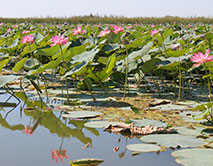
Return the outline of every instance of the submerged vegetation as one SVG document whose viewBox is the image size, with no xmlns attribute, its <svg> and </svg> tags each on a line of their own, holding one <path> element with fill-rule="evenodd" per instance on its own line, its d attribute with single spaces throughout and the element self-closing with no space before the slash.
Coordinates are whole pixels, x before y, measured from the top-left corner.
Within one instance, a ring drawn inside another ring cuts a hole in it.
<svg viewBox="0 0 213 166">
<path fill-rule="evenodd" d="M 27 135 L 32 135 L 39 124 L 49 129 L 52 133 L 56 133 L 60 137 L 77 136 L 59 118 L 85 119 L 92 118 L 97 121 L 84 123 L 89 128 L 110 128 L 110 132 L 127 134 L 127 130 L 137 135 L 146 135 L 140 139 L 146 143 L 148 139 L 153 139 L 151 134 L 167 133 L 169 141 L 175 132 L 178 136 L 174 142 L 166 144 L 160 139 L 166 140 L 161 134 L 153 141 L 162 146 L 146 146 L 148 152 L 157 151 L 163 147 L 193 147 L 212 148 L 212 135 L 201 132 L 207 128 L 212 130 L 213 122 L 212 82 L 213 62 L 212 48 L 213 32 L 212 19 L 205 19 L 201 21 L 197 18 L 189 24 L 187 19 L 180 23 L 180 20 L 168 17 L 172 21 L 161 20 L 162 25 L 153 19 L 151 24 L 144 24 L 150 19 L 139 21 L 135 20 L 126 24 L 122 21 L 118 24 L 100 24 L 100 20 L 95 21 L 96 17 L 89 16 L 90 24 L 71 24 L 76 21 L 59 19 L 62 23 L 58 24 L 50 23 L 52 18 L 46 18 L 45 23 L 36 19 L 28 20 L 17 19 L 19 20 L 0 19 L 0 66 L 0 87 L 2 93 L 9 93 L 20 102 L 24 102 L 24 113 L 33 118 L 35 122 L 33 126 L 16 126 Z M 52 158 L 58 161 L 68 157 L 65 150 L 61 147 L 57 150 L 51 150 Z M 48 121 L 54 111 L 59 111 L 60 115 L 58 119 L 54 116 Z M 142 152 L 138 145 L 134 145 L 127 148 Z M 0 103 L 0 107 L 15 106 L 7 102 Z M 135 124 L 114 124 L 108 121 L 116 121 Z M 198 127 L 199 139 L 189 134 L 196 132 Z M 86 138 L 79 138 L 85 144 L 92 142 Z M 176 129 L 170 128 L 184 125 L 189 128 L 180 129 L 180 127 Z M 4 126 L 13 130 L 15 128 L 4 122 Z M 70 163 L 74 165 L 82 160 Z M 57 120 L 57 125 L 51 126 Z M 114 151 L 120 150 L 117 146 Z M 17 23 L 21 20 L 25 23 Z"/>
</svg>

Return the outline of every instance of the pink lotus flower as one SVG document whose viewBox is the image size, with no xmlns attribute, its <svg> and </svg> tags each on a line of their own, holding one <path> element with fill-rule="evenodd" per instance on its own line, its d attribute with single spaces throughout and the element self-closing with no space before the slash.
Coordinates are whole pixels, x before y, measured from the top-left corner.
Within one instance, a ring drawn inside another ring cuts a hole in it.
<svg viewBox="0 0 213 166">
<path fill-rule="evenodd" d="M 0 23 L 0 27 L 2 25 L 4 25 L 4 23 Z"/>
<path fill-rule="evenodd" d="M 173 44 L 172 46 L 172 50 L 181 50 L 182 48 L 180 43 L 176 43 L 178 44 Z"/>
<path fill-rule="evenodd" d="M 73 34 L 75 35 L 87 32 L 85 30 L 81 30 L 81 26 L 80 26 L 75 29 L 73 29 Z"/>
<path fill-rule="evenodd" d="M 99 37 L 105 36 L 110 33 L 110 30 L 103 30 L 103 32 L 102 30 L 98 36 Z"/>
<path fill-rule="evenodd" d="M 34 37 L 30 35 L 26 35 L 25 37 L 22 37 L 22 39 L 21 43 L 33 43 L 34 41 Z"/>
<path fill-rule="evenodd" d="M 209 56 L 210 50 L 209 48 L 205 54 L 201 53 L 203 52 L 198 52 L 197 54 L 195 53 L 193 57 L 192 55 L 191 61 L 195 63 L 197 64 L 192 65 L 195 67 L 203 63 L 205 63 L 209 61 L 213 61 L 213 55 Z"/>
<path fill-rule="evenodd" d="M 154 24 L 150 27 L 154 28 L 156 26 Z"/>
<path fill-rule="evenodd" d="M 22 34 L 25 34 L 31 32 L 27 30 L 28 31 L 22 31 Z"/>
<path fill-rule="evenodd" d="M 59 37 L 58 35 L 52 36 L 51 41 L 54 43 L 50 44 L 50 46 L 61 45 L 65 45 L 67 43 L 68 39 L 68 37 L 64 38 L 64 34 L 63 34 Z"/>
<path fill-rule="evenodd" d="M 25 132 L 26 136 L 33 134 L 31 133 L 32 131 L 30 127 L 31 126 L 25 126 L 25 128 L 23 132 L 24 134 Z"/>
<path fill-rule="evenodd" d="M 154 30 L 151 31 L 151 35 L 153 36 L 157 34 L 158 32 L 159 34 L 159 30 L 154 29 Z"/>
<path fill-rule="evenodd" d="M 56 159 L 56 161 L 57 163 L 60 158 L 61 160 L 61 162 L 64 163 L 64 158 L 68 159 L 68 156 L 66 154 L 66 150 L 52 150 L 51 149 L 52 159 Z"/>
<path fill-rule="evenodd" d="M 11 30 L 11 28 L 8 28 L 7 32 L 8 34 Z"/>
<path fill-rule="evenodd" d="M 113 26 L 114 30 L 112 31 L 115 33 L 122 32 L 124 28 L 120 26 L 114 25 Z"/>
<path fill-rule="evenodd" d="M 130 26 L 125 27 L 128 29 L 132 29 L 133 26 L 130 25 Z"/>
<path fill-rule="evenodd" d="M 12 25 L 13 28 L 18 28 L 18 27 L 17 23 L 16 25 Z"/>
</svg>

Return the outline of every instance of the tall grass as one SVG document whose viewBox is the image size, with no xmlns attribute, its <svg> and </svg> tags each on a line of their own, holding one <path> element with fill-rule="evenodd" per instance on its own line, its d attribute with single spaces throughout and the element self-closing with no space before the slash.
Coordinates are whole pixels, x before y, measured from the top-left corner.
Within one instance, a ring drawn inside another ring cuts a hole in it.
<svg viewBox="0 0 213 166">
<path fill-rule="evenodd" d="M 61 18 L 55 17 L 39 17 L 19 18 L 4 18 L 0 17 L 0 22 L 11 23 L 21 23 L 25 22 L 32 23 L 55 23 L 57 24 L 67 22 L 67 23 L 76 24 L 81 23 L 85 24 L 89 23 L 94 24 L 106 23 L 113 24 L 121 23 L 128 24 L 134 24 L 149 23 L 153 24 L 166 23 L 186 23 L 184 24 L 191 23 L 205 23 L 212 24 L 213 22 L 213 18 L 199 17 L 190 17 L 186 18 L 180 17 L 168 16 L 157 18 L 159 17 L 137 17 L 131 18 L 119 16 L 103 16 L 95 15 L 95 16 L 91 14 L 92 15 L 87 16 L 83 16 L 65 17 L 59 17 Z"/>
</svg>

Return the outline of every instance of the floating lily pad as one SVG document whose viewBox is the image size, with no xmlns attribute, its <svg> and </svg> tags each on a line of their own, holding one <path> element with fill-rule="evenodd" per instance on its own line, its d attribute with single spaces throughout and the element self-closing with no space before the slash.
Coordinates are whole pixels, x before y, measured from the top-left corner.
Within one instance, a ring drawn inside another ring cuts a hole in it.
<svg viewBox="0 0 213 166">
<path fill-rule="evenodd" d="M 168 123 L 164 123 L 157 120 L 143 119 L 141 120 L 131 120 L 131 122 L 135 124 L 135 125 L 139 127 L 146 126 L 150 125 L 158 127 L 165 127 L 169 124 Z"/>
<path fill-rule="evenodd" d="M 104 116 L 104 119 L 111 119 L 117 118 L 121 117 L 117 114 L 108 114 Z"/>
<path fill-rule="evenodd" d="M 182 135 L 186 135 L 195 136 L 200 135 L 202 130 L 203 130 L 203 128 L 199 128 L 191 129 L 184 127 L 176 127 L 178 133 Z"/>
<path fill-rule="evenodd" d="M 161 149 L 160 146 L 151 144 L 131 144 L 126 146 L 127 150 L 128 150 L 136 152 L 155 152 L 160 150 Z"/>
<path fill-rule="evenodd" d="M 195 148 L 197 149 L 184 149 L 172 152 L 172 157 L 173 155 L 176 159 L 176 162 L 183 165 L 192 166 L 212 166 L 213 164 L 213 149 L 201 149 Z"/>
<path fill-rule="evenodd" d="M 97 166 L 103 162 L 105 161 L 101 159 L 96 159 L 88 158 L 86 159 L 82 159 L 70 161 L 70 165 L 73 166 Z"/>
<path fill-rule="evenodd" d="M 185 111 L 179 114 L 184 117 L 182 118 L 184 121 L 191 122 L 205 122 L 208 120 L 204 119 L 200 120 L 196 120 L 192 117 L 195 116 L 196 116 L 202 113 L 199 111 Z"/>
<path fill-rule="evenodd" d="M 142 141 L 148 143 L 153 143 L 153 142 L 158 144 L 159 145 L 167 147 L 177 147 L 178 145 L 182 147 L 192 147 L 201 146 L 207 144 L 203 139 L 192 137 L 194 136 L 188 136 L 177 134 L 160 134 L 156 135 L 149 135 L 143 136 L 139 139 Z"/>
<path fill-rule="evenodd" d="M 91 121 L 93 122 L 88 122 L 84 124 L 85 127 L 94 128 L 105 128 L 109 126 L 110 124 L 113 125 L 119 125 L 117 124 L 121 125 L 125 123 L 121 122 L 115 122 L 101 121 Z"/>
<path fill-rule="evenodd" d="M 70 112 L 66 113 L 68 114 L 62 114 L 63 117 L 70 118 L 93 118 L 98 116 L 102 114 L 103 113 L 98 112 L 86 111 L 72 111 Z"/>
<path fill-rule="evenodd" d="M 174 110 L 187 110 L 190 108 L 188 106 L 180 105 L 170 104 L 166 104 L 164 105 L 160 105 L 153 107 L 148 108 L 151 109 L 157 109 L 165 111 Z"/>
</svg>

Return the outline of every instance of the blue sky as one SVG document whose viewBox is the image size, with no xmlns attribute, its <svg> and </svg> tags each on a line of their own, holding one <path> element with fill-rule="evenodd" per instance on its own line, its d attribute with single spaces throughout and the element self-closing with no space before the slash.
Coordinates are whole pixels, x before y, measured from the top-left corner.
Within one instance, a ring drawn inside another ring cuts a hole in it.
<svg viewBox="0 0 213 166">
<path fill-rule="evenodd" d="M 213 9 L 212 11 L 213 4 L 213 0 L 0 0 L 1 7 L 0 12 L 0 17 L 42 17 L 48 16 L 57 17 L 61 17 L 68 16 L 66 17 L 74 16 L 94 14 L 104 15 L 104 14 L 108 15 L 112 14 L 113 15 L 131 17 L 162 17 L 168 15 L 172 16 L 191 17 L 200 16 L 209 17 L 213 17 Z"/>
</svg>

